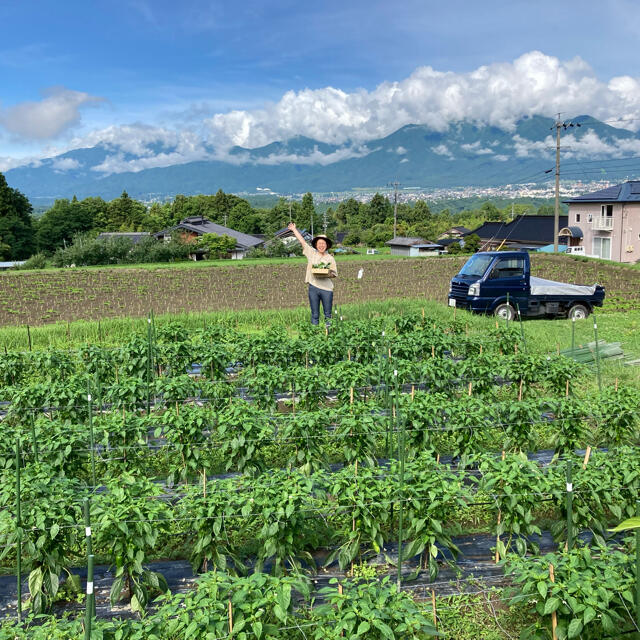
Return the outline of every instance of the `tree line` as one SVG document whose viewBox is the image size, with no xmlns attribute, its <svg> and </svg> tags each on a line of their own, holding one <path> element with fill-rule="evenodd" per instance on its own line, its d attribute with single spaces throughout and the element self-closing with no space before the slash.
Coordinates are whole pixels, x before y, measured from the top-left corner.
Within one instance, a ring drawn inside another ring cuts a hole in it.
<svg viewBox="0 0 640 640">
<path fill-rule="evenodd" d="M 108 201 L 98 197 L 59 199 L 39 218 L 34 217 L 31 203 L 23 194 L 8 185 L 4 176 L 0 172 L 0 260 L 22 260 L 39 253 L 49 257 L 74 243 L 80 237 L 85 246 L 101 232 L 147 231 L 151 233 L 170 228 L 189 216 L 202 216 L 215 223 L 249 234 L 261 234 L 269 239 L 292 219 L 301 227 L 317 232 L 326 230 L 330 235 L 342 230 L 346 233 L 344 244 L 355 245 L 380 246 L 393 237 L 394 207 L 388 198 L 378 193 L 367 203 L 349 197 L 321 215 L 317 210 L 311 193 L 305 194 L 300 202 L 280 198 L 272 208 L 257 208 L 244 198 L 218 190 L 214 195 L 177 195 L 171 202 L 146 204 L 132 198 L 124 191 L 119 198 Z M 411 203 L 397 203 L 397 235 L 414 236 L 433 241 L 453 226 L 465 226 L 472 229 L 489 220 L 507 220 L 512 213 L 512 206 L 500 210 L 489 201 L 477 208 L 454 213 L 447 210 L 433 212 L 424 200 Z M 547 213 L 546 208 L 517 204 L 514 213 Z"/>
</svg>

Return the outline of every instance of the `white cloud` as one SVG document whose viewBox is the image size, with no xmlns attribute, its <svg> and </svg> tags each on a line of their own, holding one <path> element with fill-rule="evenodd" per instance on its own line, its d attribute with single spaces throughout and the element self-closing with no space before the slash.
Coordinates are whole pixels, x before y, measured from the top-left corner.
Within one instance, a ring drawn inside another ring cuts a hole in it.
<svg viewBox="0 0 640 640">
<path fill-rule="evenodd" d="M 561 139 L 562 159 L 573 158 L 581 159 L 599 157 L 624 157 L 625 154 L 634 155 L 640 154 L 640 140 L 636 138 L 625 139 L 621 138 L 614 138 L 610 140 L 603 140 L 596 131 L 588 130 L 579 137 L 571 129 L 571 133 L 563 133 Z M 554 158 L 556 141 L 554 137 L 549 135 L 542 141 L 534 141 L 515 135 L 513 139 L 516 156 L 520 157 L 535 156 L 546 157 L 550 159 Z"/>
<path fill-rule="evenodd" d="M 340 144 L 348 140 L 363 142 L 388 135 L 405 124 L 424 124 L 437 131 L 446 131 L 449 125 L 463 120 L 496 126 L 504 130 L 513 130 L 517 120 L 526 115 L 551 115 L 559 111 L 572 114 L 586 113 L 601 119 L 623 116 L 636 129 L 640 128 L 640 80 L 628 76 L 613 78 L 607 84 L 599 80 L 589 66 L 580 57 L 565 62 L 537 51 L 531 51 L 511 62 L 486 65 L 468 73 L 441 72 L 427 66 L 418 68 L 407 78 L 398 82 L 385 82 L 371 91 L 360 90 L 349 93 L 330 87 L 315 90 L 289 91 L 277 102 L 256 110 L 238 110 L 216 115 L 207 121 L 216 145 L 237 145 L 253 148 L 296 135 L 304 135 L 320 141 Z"/>
<path fill-rule="evenodd" d="M 473 142 L 475 143 L 462 144 L 461 147 L 463 150 L 468 151 L 477 155 L 493 154 L 495 152 L 491 149 L 481 147 L 481 142 L 479 141 Z"/>
<path fill-rule="evenodd" d="M 402 163 L 406 163 L 410 161 L 409 160 L 408 158 L 404 158 L 400 161 L 401 165 Z"/>
<path fill-rule="evenodd" d="M 453 158 L 453 154 L 445 144 L 441 144 L 434 147 L 431 147 L 431 149 L 435 154 L 446 156 L 450 158 Z"/>
<path fill-rule="evenodd" d="M 68 158 L 55 158 L 52 163 L 52 167 L 58 171 L 66 171 L 76 169 L 80 167 L 81 163 L 76 159 L 66 157 Z"/>
<path fill-rule="evenodd" d="M 493 156 L 493 159 L 502 162 L 504 162 L 509 160 L 509 156 L 507 155 L 502 154 L 498 154 Z"/>
<path fill-rule="evenodd" d="M 80 111 L 81 107 L 101 102 L 103 99 L 86 93 L 67 89 L 63 87 L 53 87 L 42 92 L 43 100 L 23 102 L 0 111 L 0 124 L 9 132 L 22 138 L 43 140 L 54 138 L 80 121 Z"/>
<path fill-rule="evenodd" d="M 605 121 L 619 117 L 618 126 L 640 130 L 640 78 L 621 76 L 604 82 L 598 79 L 589 65 L 579 58 L 563 61 L 534 50 L 512 61 L 483 66 L 466 73 L 440 71 L 428 66 L 418 68 L 408 77 L 398 82 L 386 82 L 369 91 L 363 89 L 348 92 L 332 87 L 286 92 L 280 100 L 257 109 L 234 110 L 189 124 L 190 128 L 171 129 L 139 123 L 104 128 L 70 140 L 64 147 L 43 149 L 39 157 L 49 157 L 72 149 L 103 144 L 111 151 L 105 161 L 93 169 L 102 173 L 137 171 L 151 167 L 211 159 L 233 162 L 325 164 L 371 152 L 364 145 L 371 140 L 387 136 L 406 124 L 423 125 L 445 134 L 450 126 L 463 121 L 498 127 L 504 131 L 513 131 L 516 123 L 522 116 L 541 115 L 553 116 L 559 110 L 568 116 L 588 114 Z M 79 121 L 81 109 L 102 100 L 88 94 L 60 88 L 49 91 L 41 101 L 24 103 L 0 111 L 0 124 L 13 134 L 40 139 L 53 138 Z M 338 151 L 326 155 L 316 149 L 307 155 L 276 154 L 263 158 L 252 158 L 249 152 L 229 154 L 230 148 L 236 145 L 251 149 L 298 135 L 341 146 Z M 638 141 L 620 141 L 615 145 L 606 144 L 595 134 L 575 139 L 574 150 L 568 148 L 571 133 L 562 133 L 567 153 L 637 153 Z M 515 135 L 512 142 L 515 156 L 552 155 L 555 141 L 550 134 L 544 142 L 534 142 Z M 478 141 L 461 149 L 480 155 L 495 154 L 497 142 L 482 144 Z M 0 170 L 29 164 L 33 158 L 18 160 L 0 157 Z M 443 143 L 430 148 L 438 154 L 453 160 L 455 147 Z M 390 151 L 404 157 L 408 150 L 399 146 Z M 495 160 L 504 161 L 504 152 Z"/>
</svg>

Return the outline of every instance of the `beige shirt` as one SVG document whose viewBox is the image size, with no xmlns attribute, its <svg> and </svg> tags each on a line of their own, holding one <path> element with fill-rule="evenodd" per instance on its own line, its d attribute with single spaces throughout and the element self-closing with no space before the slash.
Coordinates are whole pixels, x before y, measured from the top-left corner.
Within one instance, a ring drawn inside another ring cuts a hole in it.
<svg viewBox="0 0 640 640">
<path fill-rule="evenodd" d="M 329 277 L 317 277 L 312 274 L 312 266 L 322 262 L 330 264 L 330 268 L 337 276 L 337 268 L 334 256 L 328 253 L 322 255 L 309 244 L 304 243 L 303 248 L 303 253 L 308 259 L 305 279 L 305 283 L 310 284 L 320 289 L 332 291 L 334 287 L 333 282 L 333 278 Z"/>
</svg>

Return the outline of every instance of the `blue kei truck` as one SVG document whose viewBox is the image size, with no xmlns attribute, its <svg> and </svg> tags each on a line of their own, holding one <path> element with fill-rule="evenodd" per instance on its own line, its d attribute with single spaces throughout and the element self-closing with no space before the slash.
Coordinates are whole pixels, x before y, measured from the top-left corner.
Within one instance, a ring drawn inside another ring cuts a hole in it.
<svg viewBox="0 0 640 640">
<path fill-rule="evenodd" d="M 524 317 L 562 317 L 574 319 L 586 318 L 594 307 L 601 307 L 605 296 L 604 287 L 596 284 L 591 286 L 562 283 L 531 276 L 529 254 L 525 251 L 490 251 L 476 253 L 469 258 L 458 274 L 451 279 L 448 298 L 449 305 L 481 313 L 489 313 L 512 321 L 518 312 Z"/>
</svg>

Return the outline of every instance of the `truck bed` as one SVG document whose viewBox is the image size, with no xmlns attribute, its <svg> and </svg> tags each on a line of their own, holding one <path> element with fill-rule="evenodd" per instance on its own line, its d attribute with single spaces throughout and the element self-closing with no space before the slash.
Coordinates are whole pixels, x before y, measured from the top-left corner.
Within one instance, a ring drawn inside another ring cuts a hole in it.
<svg viewBox="0 0 640 640">
<path fill-rule="evenodd" d="M 540 296 L 550 295 L 557 296 L 593 296 L 596 290 L 596 285 L 578 285 L 553 281 L 537 277 L 530 276 L 530 291 L 531 295 Z"/>
</svg>

